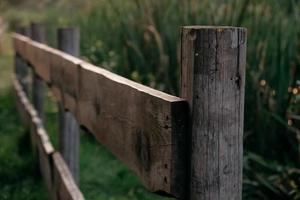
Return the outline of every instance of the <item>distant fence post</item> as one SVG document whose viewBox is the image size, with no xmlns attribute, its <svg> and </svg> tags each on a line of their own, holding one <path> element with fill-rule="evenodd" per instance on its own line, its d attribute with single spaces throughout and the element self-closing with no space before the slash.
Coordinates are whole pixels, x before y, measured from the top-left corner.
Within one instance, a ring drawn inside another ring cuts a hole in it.
<svg viewBox="0 0 300 200">
<path fill-rule="evenodd" d="M 33 83 L 32 88 L 33 100 L 33 104 L 38 114 L 42 121 L 43 121 L 44 117 L 44 86 L 43 81 L 33 70 Z M 33 23 L 31 25 L 31 39 L 38 42 L 43 43 L 45 43 L 45 30 L 43 26 L 44 25 Z"/>
<path fill-rule="evenodd" d="M 25 36 L 30 37 L 31 35 L 31 28 L 28 26 L 22 26 L 24 27 L 20 27 L 18 30 L 18 33 Z"/>
<path fill-rule="evenodd" d="M 79 126 L 77 122 L 71 112 L 65 111 L 63 106 L 59 103 L 60 133 L 60 149 L 63 156 L 73 176 L 74 179 L 78 184 L 79 180 L 79 155 L 80 143 Z M 79 56 L 79 50 L 80 34 L 78 28 L 61 28 L 57 30 L 58 38 L 58 48 L 63 51 L 74 56 Z"/>
<path fill-rule="evenodd" d="M 26 94 L 28 94 L 29 90 L 29 77 L 27 61 L 21 58 L 21 56 L 17 54 L 16 57 L 16 71 L 18 76 L 18 80 L 19 80 Z M 17 30 L 19 34 L 29 37 L 31 36 L 31 31 L 30 27 L 21 27 Z"/>
<path fill-rule="evenodd" d="M 242 171 L 243 149 L 243 129 L 244 107 L 245 68 L 246 62 L 246 31 L 244 28 L 230 27 L 222 27 L 190 26 L 181 29 L 181 96 L 189 101 L 190 109 L 190 145 L 191 149 L 190 178 L 190 190 L 189 199 L 194 200 L 242 200 Z"/>
</svg>

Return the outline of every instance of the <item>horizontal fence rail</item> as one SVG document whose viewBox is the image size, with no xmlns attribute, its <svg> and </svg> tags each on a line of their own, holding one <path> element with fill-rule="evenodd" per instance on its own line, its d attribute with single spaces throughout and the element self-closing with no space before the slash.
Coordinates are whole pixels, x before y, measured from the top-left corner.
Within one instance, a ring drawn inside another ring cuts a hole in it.
<svg viewBox="0 0 300 200">
<path fill-rule="evenodd" d="M 77 200 L 82 200 L 84 199 L 80 191 L 76 185 L 74 181 L 68 168 L 65 163 L 62 159 L 60 153 L 56 152 L 53 147 L 43 126 L 40 119 L 37 115 L 37 113 L 29 101 L 22 87 L 17 79 L 14 76 L 13 79 L 14 91 L 17 102 L 17 107 L 20 114 L 25 125 L 29 126 L 30 133 L 31 137 L 31 142 L 34 148 L 37 148 L 38 152 L 39 160 L 39 164 L 41 171 L 42 176 L 46 185 L 47 189 L 51 199 L 60 200 L 58 199 Z"/>
<path fill-rule="evenodd" d="M 94 134 L 99 141 L 106 146 L 120 159 L 133 169 L 147 187 L 154 192 L 161 191 L 178 196 L 177 192 L 183 192 L 175 186 L 179 183 L 185 184 L 182 176 L 185 170 L 181 155 L 185 152 L 185 141 L 184 136 L 187 132 L 187 117 L 188 109 L 187 102 L 180 98 L 164 93 L 134 82 L 88 63 L 70 55 L 42 44 L 20 35 L 14 34 L 14 45 L 17 52 L 22 58 L 26 58 L 36 73 L 48 83 L 57 101 L 61 102 L 66 109 L 73 113 L 79 123 L 87 128 L 90 132 Z"/>
<path fill-rule="evenodd" d="M 41 79 L 49 86 L 55 99 L 59 102 L 60 113 L 71 113 L 77 128 L 77 122 L 91 132 L 99 142 L 105 145 L 109 150 L 134 171 L 142 182 L 150 191 L 182 199 L 228 200 L 241 199 L 242 185 L 243 126 L 246 49 L 246 30 L 242 28 L 226 27 L 189 26 L 181 29 L 181 97 L 176 97 L 140 84 L 93 65 L 71 55 L 73 50 L 79 48 L 78 43 L 69 44 L 59 41 L 59 45 L 66 45 L 66 48 L 59 47 L 62 51 L 50 47 L 20 34 L 14 34 L 13 38 L 16 55 L 16 71 L 17 79 L 14 79 L 18 107 L 22 117 L 31 131 L 32 144 L 38 148 L 41 171 L 49 191 L 55 191 L 53 199 L 83 199 L 82 195 L 76 185 L 78 175 L 76 171 L 78 147 L 71 147 L 75 153 L 62 156 L 54 150 L 42 125 L 42 108 L 35 110 L 26 97 L 27 85 L 24 76 L 20 71 L 28 66 L 33 68 L 34 76 L 34 87 L 42 91 Z M 78 137 L 77 130 L 71 128 L 76 135 L 61 131 L 66 137 Z M 60 40 L 64 37 L 70 29 L 59 30 Z M 36 99 L 43 99 L 40 92 L 35 91 Z M 69 141 L 60 143 L 64 146 L 72 145 Z M 73 156 L 74 160 L 69 163 L 68 156 Z M 73 39 L 79 38 L 78 34 L 71 35 Z M 38 26 L 34 25 L 31 30 L 36 30 Z"/>
</svg>

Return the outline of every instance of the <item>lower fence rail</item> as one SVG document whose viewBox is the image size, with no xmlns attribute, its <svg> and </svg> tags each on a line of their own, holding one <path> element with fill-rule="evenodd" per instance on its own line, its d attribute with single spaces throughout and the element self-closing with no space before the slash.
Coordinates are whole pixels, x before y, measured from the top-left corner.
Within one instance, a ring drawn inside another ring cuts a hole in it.
<svg viewBox="0 0 300 200">
<path fill-rule="evenodd" d="M 49 194 L 49 198 L 55 200 L 83 200 L 84 198 L 81 192 L 75 182 L 67 166 L 60 153 L 56 151 L 51 143 L 47 133 L 43 126 L 41 120 L 38 116 L 36 111 L 30 103 L 26 94 L 18 80 L 14 76 L 13 78 L 14 92 L 16 99 L 17 108 L 19 112 L 26 129 L 30 130 L 30 134 L 31 142 L 33 150 L 37 152 L 39 159 L 39 165 L 42 176 Z"/>
</svg>

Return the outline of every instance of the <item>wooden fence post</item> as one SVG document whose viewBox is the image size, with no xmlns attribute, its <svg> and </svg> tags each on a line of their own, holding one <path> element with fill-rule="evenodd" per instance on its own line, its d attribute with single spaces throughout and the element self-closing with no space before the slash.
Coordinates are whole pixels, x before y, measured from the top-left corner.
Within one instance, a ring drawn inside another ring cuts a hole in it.
<svg viewBox="0 0 300 200">
<path fill-rule="evenodd" d="M 244 107 L 245 68 L 246 64 L 246 31 L 244 28 L 230 27 L 222 27 L 190 26 L 181 29 L 181 96 L 189 101 L 190 111 L 190 145 L 191 149 L 190 178 L 190 190 L 189 199 L 194 200 L 242 200 L 242 171 L 243 149 L 243 129 Z"/>
<path fill-rule="evenodd" d="M 22 65 L 21 57 L 15 50 L 14 61 L 14 67 L 16 68 L 14 68 L 17 80 L 20 82 L 21 80 L 21 66 L 22 68 L 21 64 Z M 22 34 L 22 29 L 23 28 L 19 27 L 15 29 L 16 33 L 21 34 Z"/>
<path fill-rule="evenodd" d="M 16 76 L 16 77 L 19 82 L 21 81 L 21 73 L 22 63 L 20 55 L 16 52 L 15 53 L 14 58 L 14 62 L 15 70 L 14 68 Z"/>
<path fill-rule="evenodd" d="M 24 27 L 20 27 L 18 30 L 18 33 L 25 36 L 30 37 L 31 35 L 31 28 L 28 26 L 22 26 Z"/>
<path fill-rule="evenodd" d="M 20 55 L 17 55 L 16 58 L 16 63 L 20 63 L 15 67 L 17 67 L 18 75 L 19 75 L 18 78 L 26 94 L 28 95 L 29 89 L 29 75 L 28 70 L 29 72 L 27 61 L 23 59 Z M 20 34 L 29 37 L 31 36 L 31 31 L 30 27 L 20 27 L 18 31 L 19 33 Z"/>
<path fill-rule="evenodd" d="M 33 71 L 33 86 L 32 90 L 33 100 L 33 104 L 38 114 L 41 119 L 42 122 L 44 118 L 44 84 L 42 79 Z M 44 25 L 33 23 L 31 25 L 31 39 L 38 42 L 43 43 L 45 43 L 45 30 L 43 26 Z"/>
<path fill-rule="evenodd" d="M 63 105 L 59 104 L 60 132 L 60 149 L 63 156 L 74 178 L 77 183 L 79 182 L 79 157 L 80 143 L 79 126 L 76 120 L 73 115 L 69 111 L 65 111 Z M 75 28 L 62 28 L 57 30 L 58 38 L 58 48 L 63 51 L 74 56 L 79 56 L 79 48 L 80 36 L 79 29 Z"/>
</svg>

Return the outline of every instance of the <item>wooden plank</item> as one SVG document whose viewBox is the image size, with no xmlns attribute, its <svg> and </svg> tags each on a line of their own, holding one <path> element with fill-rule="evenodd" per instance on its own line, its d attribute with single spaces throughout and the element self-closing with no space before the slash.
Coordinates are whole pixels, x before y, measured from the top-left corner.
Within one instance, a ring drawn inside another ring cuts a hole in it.
<svg viewBox="0 0 300 200">
<path fill-rule="evenodd" d="M 26 111 L 26 116 L 27 122 L 29 125 L 30 130 L 30 134 L 32 150 L 35 152 L 36 152 L 37 142 L 38 138 L 37 140 L 36 129 L 36 125 L 41 123 L 40 118 L 39 120 L 38 115 L 36 111 L 31 104 L 25 95 L 21 97 L 23 98 L 22 104 Z"/>
<path fill-rule="evenodd" d="M 20 46 L 23 35 L 22 37 L 20 34 L 14 33 L 12 37 L 13 39 L 13 46 L 16 52 L 19 53 L 20 51 Z"/>
<path fill-rule="evenodd" d="M 60 52 L 59 53 L 55 52 L 51 53 L 49 53 L 50 61 L 50 74 L 51 90 L 57 102 L 63 102 L 63 96 L 60 88 L 61 88 L 62 83 L 61 82 L 61 78 L 58 77 L 64 72 L 62 72 L 62 68 L 60 67 L 60 63 L 61 59 Z"/>
<path fill-rule="evenodd" d="M 19 109 L 22 110 L 21 112 L 26 120 L 26 123 L 30 125 L 30 132 L 31 142 L 34 150 L 38 147 L 39 162 L 41 173 L 45 182 L 47 188 L 50 195 L 52 191 L 52 173 L 51 154 L 54 153 L 54 149 L 49 139 L 47 134 L 42 125 L 41 119 L 38 117 L 37 113 L 28 100 L 26 96 L 19 83 L 14 78 L 14 85 L 16 96 L 18 100 Z"/>
<path fill-rule="evenodd" d="M 150 190 L 156 192 L 161 191 L 175 196 L 179 196 L 180 190 L 174 190 L 177 185 L 183 184 L 183 178 L 179 176 L 184 174 L 183 164 L 177 165 L 185 159 L 182 157 L 177 157 L 183 154 L 171 155 L 177 152 L 179 144 L 181 150 L 185 151 L 186 121 L 181 117 L 187 115 L 187 104 L 184 100 L 147 87 L 124 78 L 110 72 L 87 63 L 81 63 L 78 101 L 78 116 L 79 122 L 88 128 L 95 135 L 97 139 L 111 150 L 118 158 L 127 163 L 130 168 L 133 169 Z"/>
<path fill-rule="evenodd" d="M 37 114 L 34 109 L 34 112 L 31 112 L 31 113 L 27 111 L 28 119 L 29 117 L 30 131 L 30 135 L 32 151 L 35 153 L 37 150 L 38 141 L 37 128 L 42 125 L 40 124 L 42 123 L 40 119 L 41 118 L 38 118 Z M 35 115 L 30 115 L 33 114 Z M 33 108 L 32 106 L 31 108 Z"/>
<path fill-rule="evenodd" d="M 84 62 L 76 58 L 50 48 L 46 50 L 47 57 L 50 58 L 50 83 L 53 93 L 58 101 L 63 103 L 64 108 L 70 110 L 83 126 L 87 128 L 95 135 L 98 140 L 109 148 L 116 156 L 127 164 L 130 168 L 134 170 L 148 188 L 154 192 L 163 192 L 177 197 L 181 196 L 184 191 L 181 186 L 185 182 L 184 178 L 187 171 L 185 166 L 187 157 L 186 155 L 187 151 L 186 140 L 187 136 L 187 118 L 184 117 L 188 114 L 187 102 L 184 100 L 147 87 L 119 76 L 108 71 Z"/>
<path fill-rule="evenodd" d="M 30 134 L 31 142 L 33 149 L 35 149 L 37 143 L 37 139 L 36 130 L 38 124 L 41 124 L 41 122 L 39 118 L 36 116 L 38 116 L 36 111 L 31 104 L 28 99 L 20 84 L 16 79 L 17 78 L 13 78 L 14 87 L 16 92 L 17 102 L 18 109 L 21 114 L 25 127 L 25 128 L 30 130 Z"/>
<path fill-rule="evenodd" d="M 17 101 L 17 107 L 20 114 L 23 122 L 25 126 L 25 129 L 29 130 L 31 143 L 33 151 L 35 151 L 37 144 L 38 139 L 37 136 L 36 130 L 41 124 L 41 120 L 38 118 L 37 113 L 29 101 L 19 82 L 17 81 L 15 77 L 13 77 L 13 81 L 16 99 Z"/>
<path fill-rule="evenodd" d="M 16 33 L 12 35 L 12 39 L 14 39 L 12 41 L 13 47 L 16 53 L 19 53 L 20 49 L 19 51 L 20 45 L 21 35 L 20 35 Z"/>
<path fill-rule="evenodd" d="M 17 52 L 16 57 L 17 65 L 18 63 L 17 69 L 18 67 L 17 72 L 18 80 L 19 80 L 25 92 L 28 93 L 29 89 L 29 79 L 28 66 L 26 60 L 23 58 L 26 58 L 25 50 L 25 46 L 26 42 L 28 39 L 27 37 L 19 35 L 20 34 L 15 34 L 14 37 L 14 46 Z"/>
<path fill-rule="evenodd" d="M 26 111 L 21 101 L 21 99 L 19 95 L 19 93 L 16 87 L 14 85 L 15 97 L 17 109 L 21 119 L 22 123 L 25 127 L 26 130 L 29 127 L 28 122 Z"/>
<path fill-rule="evenodd" d="M 21 84 L 19 82 L 16 78 L 17 77 L 13 77 L 13 82 L 15 93 L 17 105 L 18 110 L 20 114 L 22 121 L 25 126 L 26 129 L 30 127 L 30 118 L 29 113 L 28 113 L 25 105 L 29 103 L 28 102 L 27 98 L 25 98 L 25 93 L 22 88 Z"/>
<path fill-rule="evenodd" d="M 56 96 L 57 100 L 61 102 L 64 106 L 64 108 L 76 115 L 76 108 L 79 79 L 78 80 L 79 74 L 78 72 L 80 67 L 79 64 L 83 61 L 70 55 L 63 53 L 58 54 L 51 54 L 52 57 L 51 62 L 51 85 L 53 89 L 54 95 Z"/>
<path fill-rule="evenodd" d="M 25 46 L 27 41 L 30 40 L 28 37 L 23 36 L 19 34 L 14 34 L 13 37 L 14 40 L 13 44 L 14 42 L 14 47 L 17 52 L 23 57 L 26 57 L 26 50 Z"/>
<path fill-rule="evenodd" d="M 37 51 L 39 50 L 37 49 L 35 44 L 37 43 L 33 41 L 29 38 L 25 38 L 27 39 L 24 42 L 24 46 L 21 50 L 21 53 L 20 53 L 24 60 L 25 59 L 30 65 L 28 66 L 32 67 L 36 65 L 37 64 L 33 62 L 36 60 L 37 57 L 36 52 Z"/>
<path fill-rule="evenodd" d="M 36 129 L 37 140 L 37 144 L 39 155 L 39 162 L 41 173 L 47 188 L 49 194 L 52 196 L 53 186 L 52 179 L 53 175 L 52 166 L 52 157 L 51 157 L 54 152 L 54 149 L 47 134 L 45 130 L 42 126 L 41 124 L 37 124 Z"/>
<path fill-rule="evenodd" d="M 76 185 L 74 180 L 72 177 L 71 173 L 68 168 L 61 156 L 60 153 L 56 152 L 53 155 L 52 153 L 54 180 L 53 189 L 54 199 L 57 200 L 83 200 L 84 198 L 82 194 Z"/>
<path fill-rule="evenodd" d="M 45 81 L 48 83 L 50 83 L 50 63 L 51 61 L 49 55 L 49 51 L 51 51 L 51 49 L 47 46 L 46 45 L 34 42 L 32 42 L 32 47 L 34 47 L 32 51 L 33 53 L 34 51 L 34 57 L 31 58 L 31 62 L 33 67 L 34 67 L 35 72 Z"/>
<path fill-rule="evenodd" d="M 21 109 L 24 110 L 21 112 L 25 115 L 26 121 L 30 123 L 31 133 L 31 139 L 32 143 L 38 147 L 39 158 L 39 162 L 41 173 L 46 184 L 47 189 L 51 197 L 56 199 L 77 200 L 84 199 L 81 193 L 77 187 L 67 167 L 64 162 L 59 155 L 51 155 L 54 153 L 54 149 L 51 143 L 47 134 L 42 125 L 42 123 L 36 112 L 28 100 L 20 85 L 14 77 L 13 81 L 14 83 L 15 93 Z M 53 186 L 52 179 L 53 175 L 54 177 L 55 187 Z M 56 194 L 52 194 L 54 188 Z M 52 158 L 53 160 L 54 166 L 52 167 Z M 52 168 L 54 168 L 54 172 L 53 173 Z"/>
<path fill-rule="evenodd" d="M 48 83 L 50 83 L 50 64 L 51 60 L 50 59 L 49 54 L 53 54 L 60 51 L 58 51 L 43 44 L 34 41 L 29 38 L 22 36 L 18 34 L 14 34 L 13 37 L 14 47 L 17 52 L 31 64 L 35 71 L 41 78 Z"/>
<path fill-rule="evenodd" d="M 30 63 L 31 59 L 34 58 L 35 58 L 35 56 L 32 51 L 32 44 L 30 43 L 34 42 L 28 37 L 24 37 L 26 38 L 22 38 L 22 42 L 20 48 L 20 54 L 24 60 L 26 60 L 27 63 Z M 30 68 L 33 65 L 29 65 Z"/>
<path fill-rule="evenodd" d="M 244 101 L 245 73 L 246 63 L 246 31 L 244 28 L 228 27 L 221 27 L 191 26 L 182 28 L 181 55 L 181 93 L 182 97 L 188 100 L 191 112 L 190 121 L 191 139 L 189 143 L 191 147 L 191 158 L 190 191 L 189 199 L 194 200 L 198 199 L 209 200 L 229 200 L 233 199 L 238 200 L 242 199 L 242 173 L 243 151 L 243 135 Z"/>
<path fill-rule="evenodd" d="M 20 114 L 21 112 L 19 109 L 20 104 L 21 106 L 21 102 L 19 96 L 19 84 L 17 80 L 16 76 L 12 76 L 13 90 L 13 94 L 17 104 L 17 108 Z"/>
<path fill-rule="evenodd" d="M 35 45 L 35 43 L 28 37 L 18 34 L 14 34 L 13 36 L 13 40 L 14 48 L 22 57 L 29 61 L 30 60 L 35 57 L 34 56 L 32 53 L 32 49 Z M 40 44 L 38 43 L 36 43 L 36 44 Z"/>
</svg>

